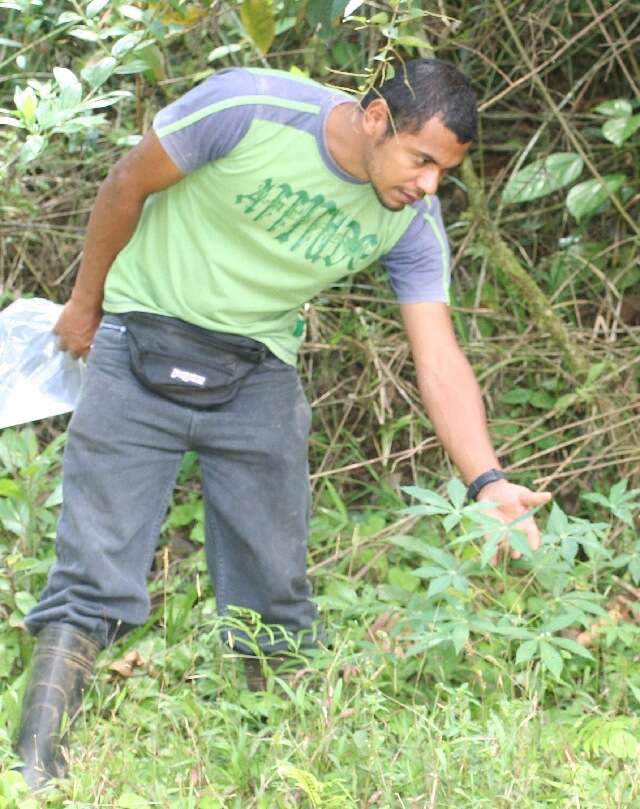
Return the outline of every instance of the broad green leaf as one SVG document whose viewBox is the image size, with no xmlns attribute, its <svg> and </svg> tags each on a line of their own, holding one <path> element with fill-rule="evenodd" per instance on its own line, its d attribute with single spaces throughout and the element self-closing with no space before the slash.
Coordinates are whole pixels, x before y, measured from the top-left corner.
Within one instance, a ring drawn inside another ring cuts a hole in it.
<svg viewBox="0 0 640 809">
<path fill-rule="evenodd" d="M 95 63 L 86 65 L 81 72 L 81 77 L 94 89 L 102 85 L 111 75 L 117 65 L 117 61 L 112 55 L 101 59 Z"/>
<path fill-rule="evenodd" d="M 448 513 L 451 509 L 450 503 L 445 498 L 433 491 L 414 486 L 402 486 L 402 491 L 421 502 L 433 507 L 437 510 L 431 513 Z"/>
<path fill-rule="evenodd" d="M 631 682 L 627 679 L 626 684 L 638 703 L 640 705 L 640 688 L 637 687 Z"/>
<path fill-rule="evenodd" d="M 147 63 L 141 59 L 135 59 L 119 66 L 114 70 L 114 74 L 121 75 L 131 75 L 145 72 L 148 68 Z"/>
<path fill-rule="evenodd" d="M 97 42 L 100 38 L 97 33 L 85 27 L 79 27 L 69 30 L 69 35 L 81 40 L 91 42 Z"/>
<path fill-rule="evenodd" d="M 559 679 L 561 673 L 564 665 L 564 662 L 559 652 L 549 643 L 543 640 L 538 643 L 539 644 L 541 659 L 544 666 L 552 675 Z"/>
<path fill-rule="evenodd" d="M 460 523 L 462 518 L 461 514 L 457 513 L 447 515 L 442 522 L 444 528 L 447 533 Z"/>
<path fill-rule="evenodd" d="M 598 105 L 594 108 L 594 112 L 613 117 L 627 117 L 632 115 L 632 105 L 627 99 L 612 99 Z"/>
<path fill-rule="evenodd" d="M 629 731 L 616 729 L 611 734 L 608 740 L 607 747 L 608 751 L 617 758 L 635 758 L 637 754 L 640 745 L 637 739 Z"/>
<path fill-rule="evenodd" d="M 501 535 L 497 535 L 486 540 L 483 546 L 481 554 L 481 562 L 482 566 L 486 566 L 491 560 L 496 553 L 501 539 Z"/>
<path fill-rule="evenodd" d="M 547 392 L 543 390 L 533 390 L 529 398 L 529 403 L 534 407 L 545 410 L 549 410 L 554 406 L 555 402 L 554 398 Z"/>
<path fill-rule="evenodd" d="M 464 505 L 466 498 L 467 488 L 459 478 L 454 478 L 447 484 L 447 492 L 449 497 L 455 508 L 459 509 Z"/>
<path fill-rule="evenodd" d="M 540 160 L 535 161 L 520 170 L 510 177 L 504 189 L 502 196 L 504 203 L 518 203 L 534 200 L 542 197 L 574 182 L 581 175 L 583 168 L 583 162 L 581 157 L 574 153 L 554 153 Z"/>
<path fill-rule="evenodd" d="M 506 404 L 516 405 L 520 405 L 528 403 L 532 392 L 528 389 L 519 386 L 510 390 L 502 396 L 502 402 Z"/>
<path fill-rule="evenodd" d="M 606 508 L 610 508 L 611 506 L 609 499 L 600 493 L 598 492 L 592 492 L 588 493 L 581 493 L 581 499 L 601 505 Z"/>
<path fill-rule="evenodd" d="M 470 625 L 472 630 L 477 633 L 490 634 L 496 632 L 500 634 L 498 627 L 493 622 L 486 618 L 483 617 L 479 617 L 471 620 Z"/>
<path fill-rule="evenodd" d="M 457 560 L 453 555 L 439 548 L 425 544 L 423 554 L 432 560 L 437 564 L 446 569 L 453 570 L 457 568 Z"/>
<path fill-rule="evenodd" d="M 22 488 L 13 480 L 7 478 L 5 479 L 0 479 L 0 497 L 24 497 Z"/>
<path fill-rule="evenodd" d="M 54 67 L 53 70 L 54 77 L 60 89 L 59 104 L 66 109 L 76 106 L 80 101 L 82 94 L 82 90 L 81 83 L 72 71 L 66 68 Z"/>
<path fill-rule="evenodd" d="M 570 562 L 574 560 L 577 553 L 578 547 L 578 542 L 574 538 L 569 537 L 562 539 L 561 546 L 561 552 L 563 559 Z"/>
<path fill-rule="evenodd" d="M 242 46 L 237 43 L 232 43 L 232 44 L 220 46 L 212 50 L 207 57 L 207 62 L 213 62 L 230 54 L 238 52 L 242 50 Z"/>
<path fill-rule="evenodd" d="M 464 576 L 459 574 L 452 577 L 452 583 L 455 589 L 463 593 L 467 593 L 470 591 L 470 587 L 468 579 Z"/>
<path fill-rule="evenodd" d="M 357 604 L 359 599 L 355 589 L 345 582 L 340 580 L 334 580 L 328 586 L 324 597 L 331 607 L 338 609 Z"/>
<path fill-rule="evenodd" d="M 118 10 L 119 14 L 129 19 L 139 22 L 144 19 L 144 13 L 143 9 L 129 4 L 119 6 Z"/>
<path fill-rule="evenodd" d="M 629 566 L 628 568 L 634 583 L 637 585 L 640 581 L 640 557 L 635 557 L 629 562 Z"/>
<path fill-rule="evenodd" d="M 275 20 L 271 0 L 243 0 L 241 11 L 242 23 L 256 46 L 263 54 L 267 53 L 271 46 L 275 37 Z"/>
<path fill-rule="evenodd" d="M 29 135 L 22 147 L 20 154 L 20 161 L 23 166 L 36 158 L 43 150 L 46 146 L 47 140 L 43 137 L 39 135 Z"/>
<path fill-rule="evenodd" d="M 572 591 L 563 595 L 562 600 L 564 605 L 570 605 L 580 610 L 603 617 L 607 617 L 608 613 L 596 602 L 603 600 L 603 595 L 589 591 Z"/>
<path fill-rule="evenodd" d="M 594 660 L 592 653 L 585 647 L 570 638 L 557 637 L 552 640 L 555 645 L 565 649 L 586 659 L 590 660 Z"/>
<path fill-rule="evenodd" d="M 55 488 L 44 503 L 45 507 L 50 508 L 61 504 L 63 500 L 62 482 L 58 482 Z"/>
<path fill-rule="evenodd" d="M 204 507 L 202 500 L 196 500 L 191 502 L 175 505 L 171 508 L 165 524 L 172 526 L 181 527 L 191 524 L 194 520 L 203 519 Z"/>
<path fill-rule="evenodd" d="M 342 16 L 348 4 L 348 0 L 308 0 L 306 8 L 306 16 L 309 23 L 313 28 L 320 26 L 320 31 L 321 35 L 326 36 L 330 34 L 334 20 Z"/>
<path fill-rule="evenodd" d="M 538 640 L 534 639 L 532 640 L 526 640 L 518 647 L 515 660 L 516 664 L 526 663 L 532 659 L 538 647 Z"/>
<path fill-rule="evenodd" d="M 636 132 L 640 127 L 640 114 L 630 117 L 612 118 L 603 125 L 602 130 L 603 136 L 609 141 L 619 147 Z"/>
<path fill-rule="evenodd" d="M 625 478 L 619 481 L 612 486 L 609 493 L 609 501 L 614 502 L 620 500 L 627 491 L 628 479 Z"/>
<path fill-rule="evenodd" d="M 111 55 L 116 58 L 120 58 L 137 46 L 142 38 L 142 32 L 136 32 L 127 34 L 118 40 L 113 46 L 111 50 Z"/>
<path fill-rule="evenodd" d="M 415 575 L 422 578 L 426 578 L 430 579 L 444 574 L 448 570 L 440 566 L 434 565 L 424 565 L 415 569 L 414 572 Z"/>
<path fill-rule="evenodd" d="M 0 46 L 18 48 L 22 47 L 21 43 L 14 40 L 9 39 L 5 37 L 0 37 Z"/>
<path fill-rule="evenodd" d="M 147 65 L 148 70 L 150 71 L 156 81 L 161 81 L 166 79 L 166 67 L 164 54 L 156 44 L 152 44 L 138 51 L 138 55 Z"/>
<path fill-rule="evenodd" d="M 431 580 L 427 594 L 428 597 L 432 597 L 446 591 L 452 584 L 452 577 L 449 573 L 445 575 L 439 576 Z"/>
<path fill-rule="evenodd" d="M 557 632 L 575 623 L 578 615 L 573 611 L 553 617 L 542 626 L 539 631 L 542 633 L 547 633 L 549 634 Z"/>
<path fill-rule="evenodd" d="M 10 126 L 16 128 L 23 128 L 23 124 L 16 118 L 13 118 L 9 116 L 0 116 L 0 125 L 5 125 Z"/>
<path fill-rule="evenodd" d="M 591 364 L 588 373 L 587 380 L 587 384 L 591 384 L 599 378 L 603 372 L 607 367 L 607 363 L 603 361 L 604 362 L 598 362 Z"/>
<path fill-rule="evenodd" d="M 413 35 L 402 35 L 394 39 L 394 44 L 406 47 L 411 47 L 420 48 L 428 50 L 433 50 L 433 49 L 430 43 L 424 39 Z"/>
<path fill-rule="evenodd" d="M 23 90 L 16 88 L 14 95 L 14 102 L 17 109 L 21 115 L 25 123 L 28 127 L 34 124 L 38 102 L 35 92 L 32 87 L 27 87 Z"/>
<path fill-rule="evenodd" d="M 88 4 L 86 8 L 86 13 L 87 17 L 92 17 L 96 15 L 105 8 L 108 4 L 110 0 L 92 0 Z"/>
<path fill-rule="evenodd" d="M 404 567 L 395 566 L 390 568 L 388 574 L 389 583 L 395 586 L 400 587 L 410 592 L 414 592 L 420 584 L 419 578 L 415 574 L 415 573 Z"/>
<path fill-rule="evenodd" d="M 461 653 L 469 637 L 470 631 L 468 624 L 458 624 L 452 631 L 451 637 L 456 653 Z"/>
<path fill-rule="evenodd" d="M 612 174 L 602 177 L 605 183 L 604 187 L 596 178 L 579 184 L 571 189 L 566 200 L 566 205 L 569 211 L 577 221 L 592 216 L 608 198 L 607 189 L 613 194 L 623 185 L 627 178 L 624 174 Z"/>
<path fill-rule="evenodd" d="M 129 98 L 132 94 L 127 90 L 114 90 L 114 91 L 105 95 L 94 98 L 84 102 L 83 108 L 87 110 L 98 110 L 104 107 L 110 107 L 117 103 L 122 98 Z"/>
<path fill-rule="evenodd" d="M 423 541 L 410 536 L 398 534 L 388 537 L 388 541 L 408 551 L 422 556 L 426 556 L 425 549 L 427 546 Z"/>
<path fill-rule="evenodd" d="M 20 591 L 15 594 L 15 601 L 16 605 L 22 614 L 25 615 L 36 605 L 37 601 L 33 595 L 26 591 Z"/>
<path fill-rule="evenodd" d="M 353 14 L 359 7 L 363 5 L 364 0 L 349 0 L 347 3 L 343 13 L 345 18 Z"/>
<path fill-rule="evenodd" d="M 532 551 L 528 541 L 526 533 L 521 530 L 509 530 L 507 533 L 507 541 L 511 549 L 519 553 L 526 558 L 530 557 L 532 555 Z"/>
<path fill-rule="evenodd" d="M 72 23 L 81 22 L 83 18 L 79 13 L 67 11 L 60 14 L 56 22 L 61 25 L 66 24 Z"/>
</svg>

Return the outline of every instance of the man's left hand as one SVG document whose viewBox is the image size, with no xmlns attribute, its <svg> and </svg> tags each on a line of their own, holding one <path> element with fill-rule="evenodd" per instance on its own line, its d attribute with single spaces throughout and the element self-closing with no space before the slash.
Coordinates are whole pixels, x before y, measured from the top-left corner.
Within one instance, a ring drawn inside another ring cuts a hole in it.
<svg viewBox="0 0 640 809">
<path fill-rule="evenodd" d="M 548 492 L 534 492 L 523 486 L 517 485 L 504 480 L 498 480 L 485 485 L 481 490 L 477 498 L 478 502 L 492 502 L 494 506 L 487 508 L 486 513 L 491 516 L 495 517 L 506 524 L 512 522 L 527 512 L 550 501 L 552 495 Z M 534 518 L 530 516 L 518 523 L 517 529 L 525 532 L 530 550 L 535 551 L 540 547 L 540 534 Z M 512 549 L 511 554 L 512 559 L 518 559 L 522 554 Z M 497 563 L 497 553 L 492 559 L 492 564 Z M 504 539 L 501 544 L 503 549 L 507 546 Z"/>
</svg>

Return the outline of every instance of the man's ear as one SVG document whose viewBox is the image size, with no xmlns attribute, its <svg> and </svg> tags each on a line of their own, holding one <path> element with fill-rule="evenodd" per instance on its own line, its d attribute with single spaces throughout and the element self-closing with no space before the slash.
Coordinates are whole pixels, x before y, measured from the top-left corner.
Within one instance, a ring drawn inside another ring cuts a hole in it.
<svg viewBox="0 0 640 809">
<path fill-rule="evenodd" d="M 363 130 L 367 135 L 375 137 L 376 139 L 384 137 L 387 133 L 389 127 L 390 117 L 389 109 L 386 101 L 382 98 L 377 98 L 372 100 L 363 112 L 362 123 Z"/>
</svg>

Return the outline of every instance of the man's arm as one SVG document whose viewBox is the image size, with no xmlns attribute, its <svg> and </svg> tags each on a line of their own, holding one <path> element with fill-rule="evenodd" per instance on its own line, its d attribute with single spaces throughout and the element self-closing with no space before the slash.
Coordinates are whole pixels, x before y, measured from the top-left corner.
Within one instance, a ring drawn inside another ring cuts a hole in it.
<svg viewBox="0 0 640 809">
<path fill-rule="evenodd" d="M 105 279 L 113 261 L 132 236 L 138 223 L 144 202 L 148 195 L 161 190 L 179 181 L 184 175 L 167 154 L 155 133 L 150 129 L 141 142 L 116 163 L 100 188 L 89 220 L 81 264 L 71 296 L 56 325 L 55 332 L 60 336 L 60 347 L 77 356 L 83 356 L 88 352 L 101 317 Z"/>
<path fill-rule="evenodd" d="M 444 303 L 425 302 L 401 305 L 401 312 L 415 363 L 420 392 L 428 415 L 441 442 L 467 484 L 484 472 L 500 465 L 490 440 L 479 386 L 472 369 L 457 342 L 448 308 Z M 535 493 L 524 487 L 501 480 L 487 484 L 481 490 L 477 500 L 493 501 L 500 505 L 493 513 L 505 522 L 513 520 L 532 508 L 547 502 L 552 496 L 547 492 Z M 530 547 L 535 551 L 540 545 L 539 533 L 533 519 L 529 518 L 518 525 L 526 533 Z"/>
</svg>

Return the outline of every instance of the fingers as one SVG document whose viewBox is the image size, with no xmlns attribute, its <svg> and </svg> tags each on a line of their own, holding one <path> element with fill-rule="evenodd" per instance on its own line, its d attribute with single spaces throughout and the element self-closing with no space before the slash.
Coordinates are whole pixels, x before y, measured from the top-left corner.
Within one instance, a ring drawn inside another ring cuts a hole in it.
<svg viewBox="0 0 640 809">
<path fill-rule="evenodd" d="M 496 517 L 506 524 L 517 522 L 512 528 L 525 534 L 528 546 L 533 553 L 539 549 L 541 542 L 539 530 L 534 518 L 530 516 L 518 523 L 518 518 L 523 516 L 528 511 L 548 503 L 552 498 L 552 494 L 546 491 L 540 492 L 534 492 L 524 487 L 512 486 L 508 497 L 495 507 L 487 509 L 485 513 L 490 516 Z M 496 565 L 502 553 L 509 553 L 509 544 L 507 538 L 503 536 L 497 550 L 491 560 L 491 564 Z M 522 557 L 522 552 L 512 548 L 510 552 L 511 558 L 518 559 Z"/>
<path fill-rule="evenodd" d="M 521 495 L 521 502 L 529 508 L 543 505 L 552 499 L 552 494 L 549 492 L 534 492 L 527 490 Z"/>
<path fill-rule="evenodd" d="M 86 358 L 92 345 L 88 345 L 83 341 L 69 341 L 59 335 L 58 345 L 58 349 L 63 352 L 68 351 L 74 359 Z"/>
<path fill-rule="evenodd" d="M 526 534 L 528 546 L 533 553 L 538 550 L 541 543 L 540 532 L 534 519 L 530 518 L 521 523 L 516 528 Z M 511 558 L 516 559 L 520 559 L 522 555 L 518 550 L 512 550 L 511 554 Z"/>
</svg>

